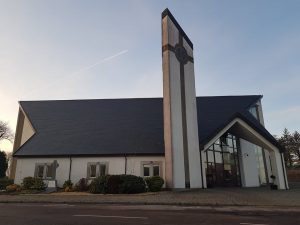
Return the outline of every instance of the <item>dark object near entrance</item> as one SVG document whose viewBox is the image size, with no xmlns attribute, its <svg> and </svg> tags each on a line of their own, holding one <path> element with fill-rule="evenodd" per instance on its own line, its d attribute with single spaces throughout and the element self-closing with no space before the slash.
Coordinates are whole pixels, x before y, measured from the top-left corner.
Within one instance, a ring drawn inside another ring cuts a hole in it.
<svg viewBox="0 0 300 225">
<path fill-rule="evenodd" d="M 271 184 L 270 187 L 272 190 L 277 190 L 278 188 L 278 186 L 274 184 Z"/>
<path fill-rule="evenodd" d="M 277 190 L 278 188 L 278 187 L 275 183 L 274 185 L 276 177 L 277 176 L 271 175 L 270 178 L 272 179 L 272 183 L 270 185 L 271 190 Z"/>
</svg>

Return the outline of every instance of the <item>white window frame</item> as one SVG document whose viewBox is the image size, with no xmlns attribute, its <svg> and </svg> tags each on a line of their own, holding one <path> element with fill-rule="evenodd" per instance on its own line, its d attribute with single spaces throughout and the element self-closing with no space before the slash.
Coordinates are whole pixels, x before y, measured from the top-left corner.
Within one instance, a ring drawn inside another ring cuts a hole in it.
<svg viewBox="0 0 300 225">
<path fill-rule="evenodd" d="M 149 177 L 153 176 L 154 172 L 154 166 L 158 166 L 159 168 L 159 174 L 158 176 L 162 177 L 162 162 L 160 161 L 146 161 L 141 163 L 141 176 L 144 177 Z M 144 168 L 145 166 L 149 167 L 149 176 L 144 176 Z"/>
<path fill-rule="evenodd" d="M 43 179 L 44 180 L 51 180 L 55 178 L 53 178 L 54 174 L 53 176 L 53 171 L 51 171 L 51 175 L 52 175 L 51 177 L 47 177 L 48 167 L 49 166 L 50 166 L 52 170 L 53 168 L 52 169 L 53 163 L 36 163 L 35 166 L 35 172 L 34 177 Z M 43 177 L 38 177 L 38 167 L 39 167 L 42 166 L 43 168 Z"/>
<path fill-rule="evenodd" d="M 101 169 L 100 170 L 101 166 L 101 165 L 105 165 L 105 174 L 103 175 L 107 175 L 108 173 L 108 167 L 109 163 L 107 162 L 88 162 L 87 165 L 87 179 L 93 179 L 100 176 L 101 174 L 100 175 Z M 91 170 L 90 169 L 92 165 L 95 165 L 96 167 L 96 177 L 92 177 L 90 176 L 91 172 Z"/>
</svg>

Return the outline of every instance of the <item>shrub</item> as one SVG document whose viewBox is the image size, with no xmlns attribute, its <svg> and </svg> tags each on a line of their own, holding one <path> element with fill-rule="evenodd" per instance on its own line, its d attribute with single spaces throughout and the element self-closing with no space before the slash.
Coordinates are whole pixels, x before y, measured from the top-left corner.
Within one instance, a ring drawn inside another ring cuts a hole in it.
<svg viewBox="0 0 300 225">
<path fill-rule="evenodd" d="M 34 182 L 32 187 L 29 189 L 40 190 L 44 190 L 46 188 L 46 184 L 44 183 L 43 179 L 39 178 L 34 178 Z"/>
<path fill-rule="evenodd" d="M 103 175 L 105 176 L 100 176 L 92 180 L 91 184 L 89 186 L 89 191 L 92 193 L 96 194 L 100 193 L 104 194 L 107 193 L 107 188 L 108 190 L 107 186 L 109 175 Z"/>
<path fill-rule="evenodd" d="M 0 181 L 0 190 L 5 190 L 7 186 L 13 184 L 14 182 L 14 180 L 12 179 L 7 178 L 9 177 L 4 177 L 6 178 L 1 178 Z"/>
<path fill-rule="evenodd" d="M 12 185 L 8 185 L 6 188 L 7 193 L 8 192 L 12 192 L 21 191 L 21 187 L 20 186 L 15 184 L 10 184 Z"/>
<path fill-rule="evenodd" d="M 66 180 L 63 185 L 63 187 L 65 190 L 68 186 L 68 188 L 72 189 L 73 185 L 72 181 L 70 180 Z"/>
<path fill-rule="evenodd" d="M 118 194 L 119 192 L 121 181 L 121 175 L 112 175 L 108 178 L 107 189 L 108 187 L 107 193 L 112 194 Z"/>
<path fill-rule="evenodd" d="M 44 190 L 46 188 L 46 184 L 44 183 L 43 179 L 39 178 L 29 177 L 25 177 L 23 180 L 23 181 L 22 185 L 24 189 L 28 190 L 29 189 L 40 190 Z"/>
<path fill-rule="evenodd" d="M 160 191 L 164 183 L 164 180 L 159 176 L 152 176 L 154 177 L 149 177 L 145 178 L 145 181 L 147 185 L 149 191 L 153 192 L 157 192 Z"/>
<path fill-rule="evenodd" d="M 74 190 L 77 191 L 87 191 L 88 189 L 88 183 L 87 179 L 83 178 L 81 178 L 76 184 Z"/>
<path fill-rule="evenodd" d="M 120 193 L 128 194 L 139 193 L 145 192 L 146 188 L 145 182 L 143 178 L 141 177 L 136 176 L 132 175 L 121 175 L 120 178 L 121 182 L 119 192 Z"/>
<path fill-rule="evenodd" d="M 23 185 L 23 188 L 27 190 L 27 189 L 31 189 L 31 188 L 34 184 L 34 178 L 32 177 L 25 177 L 23 180 L 22 187 Z"/>
</svg>

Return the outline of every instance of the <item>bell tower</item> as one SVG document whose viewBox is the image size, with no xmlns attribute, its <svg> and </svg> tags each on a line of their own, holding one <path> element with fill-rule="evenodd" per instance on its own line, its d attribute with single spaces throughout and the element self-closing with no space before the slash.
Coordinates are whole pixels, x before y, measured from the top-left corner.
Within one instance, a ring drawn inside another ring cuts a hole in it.
<svg viewBox="0 0 300 225">
<path fill-rule="evenodd" d="M 168 9 L 165 9 L 162 13 L 162 47 L 163 81 L 163 95 L 164 117 L 164 134 L 165 148 L 166 176 L 166 184 L 168 188 L 201 188 L 202 184 L 198 133 L 197 115 L 194 68 L 193 44 Z"/>
</svg>

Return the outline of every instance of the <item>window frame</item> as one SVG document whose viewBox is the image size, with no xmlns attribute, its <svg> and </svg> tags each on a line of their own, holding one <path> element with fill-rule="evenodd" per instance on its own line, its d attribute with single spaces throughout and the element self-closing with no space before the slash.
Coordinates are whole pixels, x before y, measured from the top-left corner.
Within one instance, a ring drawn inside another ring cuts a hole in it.
<svg viewBox="0 0 300 225">
<path fill-rule="evenodd" d="M 105 168 L 105 174 L 102 174 L 103 175 L 107 175 L 108 173 L 108 167 L 109 163 L 107 162 L 88 162 L 87 165 L 87 179 L 94 179 L 100 176 L 101 176 L 101 165 L 102 167 L 104 164 Z M 96 167 L 96 176 L 94 177 L 89 176 L 91 175 L 91 171 L 90 169 L 92 165 L 95 165 Z"/>
<path fill-rule="evenodd" d="M 51 180 L 55 179 L 54 175 L 53 170 L 54 163 L 50 163 L 49 162 L 45 163 L 37 163 L 35 164 L 35 168 L 34 177 L 36 178 L 40 178 L 44 180 Z M 38 172 L 39 167 L 43 167 L 43 175 L 42 177 L 38 176 L 38 174 L 39 170 Z M 50 177 L 46 176 L 48 175 L 48 171 L 49 171 L 48 167 L 50 167 L 51 175 Z"/>
<path fill-rule="evenodd" d="M 159 175 L 157 176 L 163 177 L 162 162 L 160 161 L 144 161 L 142 162 L 141 163 L 141 177 L 145 178 L 148 177 L 152 177 L 154 173 L 154 167 L 157 166 L 159 167 Z M 144 168 L 145 166 L 149 167 L 149 176 L 144 176 Z"/>
</svg>

